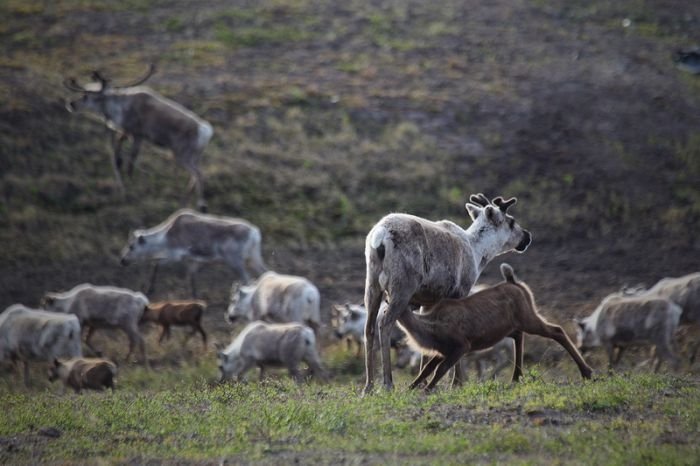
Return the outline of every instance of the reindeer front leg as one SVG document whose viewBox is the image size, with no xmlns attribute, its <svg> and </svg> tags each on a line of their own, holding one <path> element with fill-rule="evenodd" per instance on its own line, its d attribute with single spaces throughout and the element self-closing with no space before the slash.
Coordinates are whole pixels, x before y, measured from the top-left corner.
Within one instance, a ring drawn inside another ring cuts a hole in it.
<svg viewBox="0 0 700 466">
<path fill-rule="evenodd" d="M 122 195 L 126 194 L 125 193 L 125 189 L 121 175 L 121 167 L 122 163 L 121 156 L 121 150 L 123 143 L 127 138 L 125 134 L 114 131 L 112 133 L 112 144 L 113 148 L 112 165 L 116 180 Z"/>
<path fill-rule="evenodd" d="M 128 176 L 131 177 L 133 173 L 134 164 L 139 152 L 142 139 L 140 138 L 134 137 L 132 147 L 129 156 L 127 171 Z"/>
</svg>

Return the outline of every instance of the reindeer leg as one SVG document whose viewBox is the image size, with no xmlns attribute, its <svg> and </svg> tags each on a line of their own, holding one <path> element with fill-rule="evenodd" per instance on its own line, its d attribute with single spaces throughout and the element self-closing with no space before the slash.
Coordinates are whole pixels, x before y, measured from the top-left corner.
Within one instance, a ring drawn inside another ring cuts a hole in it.
<svg viewBox="0 0 700 466">
<path fill-rule="evenodd" d="M 404 312 L 412 312 L 409 308 L 409 299 L 398 295 L 394 295 L 381 316 L 379 322 L 379 338 L 383 370 L 384 388 L 387 390 L 393 390 L 393 384 L 390 350 L 390 345 L 391 333 L 400 314 Z"/>
<path fill-rule="evenodd" d="M 522 377 L 523 371 L 524 343 L 524 336 L 522 331 L 517 331 L 509 336 L 514 339 L 515 345 L 514 372 L 513 371 L 512 382 L 517 382 Z"/>
<path fill-rule="evenodd" d="M 167 330 L 167 325 L 162 325 L 162 329 L 161 333 L 159 337 L 159 344 L 162 344 L 162 342 L 166 336 Z"/>
<path fill-rule="evenodd" d="M 125 187 L 122 180 L 121 173 L 121 167 L 122 163 L 121 156 L 121 150 L 123 143 L 127 138 L 126 134 L 122 134 L 117 132 L 112 132 L 112 142 L 113 148 L 112 165 L 116 180 L 122 195 L 126 194 L 125 193 Z"/>
<path fill-rule="evenodd" d="M 457 387 L 462 386 L 465 379 L 464 372 L 461 362 L 459 362 L 454 365 L 454 373 L 452 381 L 452 386 L 453 388 Z"/>
<path fill-rule="evenodd" d="M 130 152 L 129 157 L 127 168 L 127 173 L 130 178 L 133 174 L 134 164 L 139 152 L 142 140 L 138 137 L 134 137 L 132 147 Z"/>
<path fill-rule="evenodd" d="M 409 386 L 409 389 L 412 390 L 418 387 L 429 375 L 433 373 L 435 369 L 445 358 L 440 355 L 434 355 L 420 370 L 419 374 Z"/>
<path fill-rule="evenodd" d="M 207 345 L 207 336 L 201 325 L 201 322 L 197 321 L 195 324 L 196 326 L 196 330 L 201 334 L 203 343 L 204 350 L 206 351 Z"/>
<path fill-rule="evenodd" d="M 29 387 L 29 362 L 26 360 L 23 361 L 24 369 L 24 381 L 25 387 Z"/>
<path fill-rule="evenodd" d="M 199 264 L 193 261 L 188 263 L 187 268 L 187 277 L 190 284 L 191 293 L 193 298 L 197 298 L 197 292 L 196 285 L 194 277 L 199 268 Z"/>
<path fill-rule="evenodd" d="M 87 328 L 87 332 L 85 340 L 86 345 L 97 357 L 101 357 L 102 355 L 101 351 L 97 350 L 92 344 L 91 341 L 93 334 L 94 336 L 95 327 L 89 326 Z"/>
<path fill-rule="evenodd" d="M 448 355 L 438 364 L 436 369 L 432 378 L 428 384 L 425 389 L 426 392 L 433 390 L 436 385 L 447 372 L 448 370 L 456 364 L 465 352 L 465 347 L 455 349 L 451 354 Z M 468 351 L 468 345 L 466 349 Z"/>
<path fill-rule="evenodd" d="M 582 377 L 586 379 L 590 379 L 593 372 L 592 368 L 587 364 L 579 352 L 571 341 L 562 327 L 541 321 L 536 324 L 529 327 L 524 330 L 525 332 L 541 336 L 552 339 L 556 341 L 565 348 L 577 365 Z M 610 361 L 612 365 L 612 354 L 609 352 Z M 517 347 L 517 339 L 516 344 Z"/>
<path fill-rule="evenodd" d="M 377 318 L 382 298 L 382 293 L 378 283 L 370 283 L 368 273 L 364 299 L 365 305 L 368 313 L 365 328 L 365 352 L 366 382 L 363 391 L 364 394 L 368 394 L 372 391 L 374 383 L 375 357 L 374 350 L 375 336 L 377 328 Z"/>
</svg>

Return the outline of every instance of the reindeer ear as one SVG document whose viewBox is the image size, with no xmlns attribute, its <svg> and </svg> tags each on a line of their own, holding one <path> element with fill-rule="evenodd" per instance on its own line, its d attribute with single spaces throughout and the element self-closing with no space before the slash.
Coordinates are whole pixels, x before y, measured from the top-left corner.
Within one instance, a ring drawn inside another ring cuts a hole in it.
<svg viewBox="0 0 700 466">
<path fill-rule="evenodd" d="M 468 212 L 470 217 L 473 221 L 476 220 L 482 211 L 482 208 L 470 203 L 465 203 L 465 207 Z"/>
</svg>

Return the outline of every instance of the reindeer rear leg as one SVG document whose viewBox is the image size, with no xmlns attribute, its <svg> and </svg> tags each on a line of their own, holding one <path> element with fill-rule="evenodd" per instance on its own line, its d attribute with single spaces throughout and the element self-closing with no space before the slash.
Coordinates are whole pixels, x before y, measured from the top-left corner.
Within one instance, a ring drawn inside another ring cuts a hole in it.
<svg viewBox="0 0 700 466">
<path fill-rule="evenodd" d="M 399 316 L 404 312 L 412 312 L 409 308 L 409 299 L 395 293 L 384 312 L 379 317 L 378 328 L 383 372 L 384 388 L 387 390 L 393 390 L 393 384 L 390 347 L 391 333 Z"/>
<path fill-rule="evenodd" d="M 513 370 L 512 382 L 517 382 L 522 377 L 523 371 L 524 347 L 524 336 L 522 331 L 517 331 L 509 336 L 514 340 L 515 345 L 514 372 Z"/>
<path fill-rule="evenodd" d="M 593 372 L 592 368 L 587 364 L 579 352 L 573 344 L 562 327 L 541 321 L 534 325 L 529 326 L 523 330 L 528 333 L 537 335 L 552 339 L 556 341 L 565 348 L 577 365 L 583 378 L 590 379 Z M 609 350 L 609 360 L 612 367 L 613 357 Z M 516 341 L 516 352 L 517 350 L 517 339 Z"/>
<path fill-rule="evenodd" d="M 433 356 L 426 364 L 424 364 L 420 370 L 419 374 L 409 386 L 409 389 L 413 390 L 422 384 L 425 379 L 434 372 L 436 368 L 444 359 L 444 357 L 438 354 Z"/>
<path fill-rule="evenodd" d="M 89 326 L 88 325 L 85 341 L 86 346 L 92 351 L 95 356 L 100 357 L 102 356 L 102 352 L 98 350 L 92 345 L 91 341 L 93 334 L 94 336 L 95 327 Z"/>
<path fill-rule="evenodd" d="M 375 355 L 374 346 L 377 327 L 377 319 L 382 297 L 382 292 L 377 282 L 370 282 L 370 275 L 368 271 L 364 300 L 367 313 L 367 318 L 365 326 L 365 354 L 366 382 L 363 391 L 364 394 L 369 394 L 374 386 Z"/>
<path fill-rule="evenodd" d="M 432 378 L 424 390 L 431 391 L 435 386 L 447 372 L 451 368 L 457 363 L 463 355 L 468 349 L 468 345 L 466 348 L 463 347 L 455 349 L 452 353 L 448 355 L 438 364 L 436 369 Z"/>
</svg>

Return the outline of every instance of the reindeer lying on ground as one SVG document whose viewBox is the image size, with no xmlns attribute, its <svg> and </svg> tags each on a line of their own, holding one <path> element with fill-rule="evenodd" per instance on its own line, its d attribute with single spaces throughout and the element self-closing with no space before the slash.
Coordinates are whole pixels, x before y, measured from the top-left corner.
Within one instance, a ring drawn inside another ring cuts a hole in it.
<svg viewBox="0 0 700 466">
<path fill-rule="evenodd" d="M 49 370 L 49 381 L 53 382 L 57 379 L 61 379 L 65 386 L 73 388 L 76 393 L 80 393 L 82 389 L 102 390 L 108 388 L 114 391 L 114 379 L 117 373 L 117 366 L 110 360 L 99 358 L 73 358 L 66 360 L 54 359 L 53 365 Z"/>
<path fill-rule="evenodd" d="M 507 264 L 501 264 L 501 273 L 506 281 L 462 299 L 444 299 L 421 314 L 410 312 L 400 314 L 399 323 L 409 336 L 409 343 L 425 354 L 432 357 L 411 385 L 411 389 L 418 387 L 430 374 L 434 374 L 425 389 L 431 390 L 450 368 L 466 353 L 491 347 L 504 338 L 509 336 L 515 340 L 515 365 L 512 380 L 517 381 L 522 375 L 524 347 L 524 333 L 534 334 L 555 340 L 567 350 L 578 366 L 583 378 L 590 378 L 593 371 L 586 363 L 561 326 L 551 324 L 538 314 L 532 293 L 525 283 L 517 281 L 512 268 Z"/>
<path fill-rule="evenodd" d="M 132 137 L 133 143 L 128 162 L 128 175 L 132 174 L 133 166 L 143 140 L 172 151 L 176 161 L 191 174 L 190 189 L 196 188 L 198 199 L 198 206 L 202 211 L 206 210 L 206 204 L 204 200 L 202 174 L 199 168 L 199 160 L 214 132 L 211 125 L 179 104 L 160 95 L 148 87 L 137 87 L 152 76 L 155 69 L 152 64 L 147 74 L 136 82 L 123 86 L 114 86 L 96 70 L 91 77 L 96 81 L 85 86 L 78 85 L 74 78 L 64 80 L 65 87 L 71 91 L 82 93 L 82 97 L 67 104 L 69 112 L 85 110 L 99 114 L 113 132 L 113 168 L 115 176 L 123 193 L 124 187 L 121 176 L 121 148 L 124 141 Z"/>
<path fill-rule="evenodd" d="M 531 234 L 518 225 L 513 217 L 507 214 L 508 208 L 517 202 L 514 197 L 506 201 L 498 197 L 491 202 L 482 194 L 471 196 L 466 208 L 473 221 L 472 225 L 466 230 L 447 220 L 435 222 L 405 214 L 389 214 L 377 223 L 368 234 L 365 249 L 367 268 L 365 290 L 365 306 L 368 311 L 368 317 L 365 329 L 366 359 L 366 381 L 364 392 L 368 393 L 373 389 L 374 369 L 374 348 L 375 330 L 378 326 L 385 389 L 393 388 L 390 357 L 390 334 L 396 321 L 403 313 L 410 313 L 411 306 L 432 305 L 445 298 L 458 298 L 467 296 L 484 268 L 496 256 L 510 251 L 525 252 L 531 241 Z M 390 305 L 376 324 L 380 305 L 386 295 Z"/>
<path fill-rule="evenodd" d="M 163 328 L 159 340 L 160 344 L 164 338 L 170 338 L 170 326 L 191 326 L 192 332 L 187 335 L 187 339 L 197 331 L 201 334 L 203 345 L 206 351 L 207 341 L 207 336 L 201 325 L 201 320 L 204 312 L 207 306 L 206 302 L 197 300 L 187 300 L 183 301 L 167 301 L 148 304 L 141 318 L 140 323 L 149 322 L 153 322 L 158 324 Z"/>
</svg>

